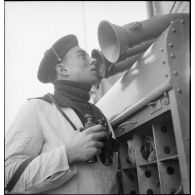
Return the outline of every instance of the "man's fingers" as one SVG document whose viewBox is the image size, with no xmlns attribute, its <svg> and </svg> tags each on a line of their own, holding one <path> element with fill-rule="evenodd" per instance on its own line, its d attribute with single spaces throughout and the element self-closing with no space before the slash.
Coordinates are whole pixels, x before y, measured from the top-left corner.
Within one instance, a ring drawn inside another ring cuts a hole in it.
<svg viewBox="0 0 195 195">
<path fill-rule="evenodd" d="M 104 142 L 96 141 L 94 143 L 95 147 L 100 148 L 102 148 L 104 144 L 102 143 Z"/>
<path fill-rule="evenodd" d="M 97 125 L 95 125 L 84 130 L 86 133 L 93 133 L 101 131 L 105 131 L 106 129 L 107 128 L 99 124 Z"/>
<path fill-rule="evenodd" d="M 99 155 L 101 153 L 101 149 L 97 148 L 96 150 L 96 154 Z"/>
<path fill-rule="evenodd" d="M 106 137 L 108 134 L 108 132 L 106 131 L 103 131 L 95 133 L 94 132 L 93 137 L 94 140 L 99 140 Z"/>
</svg>

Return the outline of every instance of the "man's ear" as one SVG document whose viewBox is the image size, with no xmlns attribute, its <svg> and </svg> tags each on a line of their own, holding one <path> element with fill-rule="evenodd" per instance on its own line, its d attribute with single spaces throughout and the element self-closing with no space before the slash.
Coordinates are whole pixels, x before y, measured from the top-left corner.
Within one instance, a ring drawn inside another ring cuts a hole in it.
<svg viewBox="0 0 195 195">
<path fill-rule="evenodd" d="M 64 68 L 62 64 L 58 64 L 54 67 L 56 68 L 56 73 L 59 75 L 68 76 L 68 72 L 66 68 Z"/>
</svg>

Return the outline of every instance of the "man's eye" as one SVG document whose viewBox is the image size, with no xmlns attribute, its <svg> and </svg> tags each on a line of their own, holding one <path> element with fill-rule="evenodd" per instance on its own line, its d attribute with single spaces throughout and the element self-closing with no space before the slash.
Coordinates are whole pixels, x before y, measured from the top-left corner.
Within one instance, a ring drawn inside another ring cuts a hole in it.
<svg viewBox="0 0 195 195">
<path fill-rule="evenodd" d="M 81 55 L 83 56 L 81 57 L 86 58 L 86 55 L 84 54 Z"/>
<path fill-rule="evenodd" d="M 87 55 L 85 54 L 81 54 L 81 57 L 84 59 L 88 58 L 87 57 Z"/>
<path fill-rule="evenodd" d="M 84 58 L 84 60 L 88 58 L 90 56 L 85 52 L 80 52 L 79 55 L 83 60 Z"/>
</svg>

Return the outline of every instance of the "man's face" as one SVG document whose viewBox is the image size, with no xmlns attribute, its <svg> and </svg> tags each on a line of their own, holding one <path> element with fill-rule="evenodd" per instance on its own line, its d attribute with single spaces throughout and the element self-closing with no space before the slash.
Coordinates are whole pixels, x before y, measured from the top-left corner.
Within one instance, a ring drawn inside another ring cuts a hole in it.
<svg viewBox="0 0 195 195">
<path fill-rule="evenodd" d="M 68 75 L 68 79 L 74 81 L 86 84 L 91 84 L 89 85 L 95 84 L 98 80 L 98 74 L 97 69 L 95 65 L 96 61 L 95 59 L 90 57 L 84 50 L 79 47 L 74 47 L 68 51 L 64 57 L 62 61 L 62 64 L 63 66 L 66 70 Z"/>
</svg>

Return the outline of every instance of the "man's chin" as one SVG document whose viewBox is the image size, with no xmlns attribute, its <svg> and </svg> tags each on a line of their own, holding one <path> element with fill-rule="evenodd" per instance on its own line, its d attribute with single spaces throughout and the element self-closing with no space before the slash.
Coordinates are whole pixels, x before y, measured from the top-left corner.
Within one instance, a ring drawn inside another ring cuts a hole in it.
<svg viewBox="0 0 195 195">
<path fill-rule="evenodd" d="M 96 78 L 92 83 L 92 85 L 97 85 L 95 84 L 99 85 L 101 81 L 100 78 Z"/>
<path fill-rule="evenodd" d="M 86 80 L 83 82 L 81 83 L 87 84 L 93 86 L 91 85 L 99 84 L 101 82 L 99 78 L 97 77 L 93 77 L 93 78 Z"/>
</svg>

